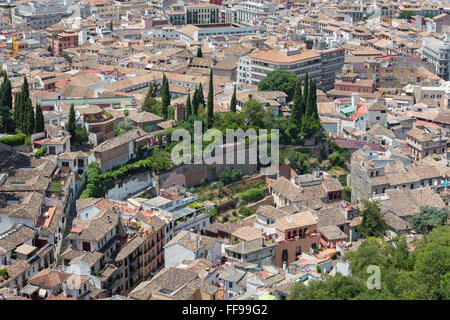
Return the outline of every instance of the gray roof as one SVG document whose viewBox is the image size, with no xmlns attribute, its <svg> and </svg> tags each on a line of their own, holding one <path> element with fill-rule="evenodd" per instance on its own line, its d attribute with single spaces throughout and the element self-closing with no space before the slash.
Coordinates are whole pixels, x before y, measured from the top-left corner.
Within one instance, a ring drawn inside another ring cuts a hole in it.
<svg viewBox="0 0 450 320">
<path fill-rule="evenodd" d="M 225 249 L 229 251 L 240 254 L 246 254 L 270 248 L 274 246 L 275 246 L 275 244 L 266 240 L 262 238 L 258 239 L 256 239 L 248 241 L 244 241 L 229 247 Z"/>
<path fill-rule="evenodd" d="M 346 218 L 339 208 L 333 207 L 329 208 L 325 208 L 315 212 L 314 214 L 318 219 L 318 226 L 339 225 L 345 224 L 349 222 L 347 220 Z"/>
<path fill-rule="evenodd" d="M 247 272 L 240 270 L 236 269 L 232 266 L 230 266 L 219 273 L 219 278 L 233 283 L 237 283 L 245 276 Z"/>
<path fill-rule="evenodd" d="M 0 254 L 3 250 L 8 252 L 14 249 L 19 246 L 25 242 L 34 238 L 37 233 L 37 231 L 25 225 L 18 225 L 1 234 L 0 236 L 5 236 L 0 239 Z"/>
<path fill-rule="evenodd" d="M 340 228 L 335 225 L 330 225 L 326 226 L 318 227 L 318 231 L 328 240 L 333 240 L 346 239 L 348 238 L 346 234 L 339 229 Z"/>
</svg>

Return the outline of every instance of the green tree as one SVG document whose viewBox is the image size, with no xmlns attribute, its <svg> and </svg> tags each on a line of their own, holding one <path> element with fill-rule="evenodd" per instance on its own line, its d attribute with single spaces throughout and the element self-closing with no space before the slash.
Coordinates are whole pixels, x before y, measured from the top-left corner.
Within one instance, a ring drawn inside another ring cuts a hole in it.
<svg viewBox="0 0 450 320">
<path fill-rule="evenodd" d="M 20 132 L 22 126 L 21 119 L 22 109 L 21 111 L 22 106 L 21 97 L 21 92 L 18 92 L 15 97 L 14 104 L 14 120 L 15 126 Z"/>
<path fill-rule="evenodd" d="M 22 85 L 21 89 L 20 94 L 16 95 L 14 114 L 15 119 L 16 127 L 19 131 L 29 134 L 29 130 L 34 126 L 34 114 L 33 117 L 32 123 L 30 123 L 31 118 L 31 114 L 33 110 L 32 103 L 29 94 L 29 87 L 26 75 L 25 75 Z"/>
<path fill-rule="evenodd" d="M 164 73 L 161 89 L 161 93 L 162 111 L 162 115 L 164 119 L 167 119 L 168 117 L 168 108 L 170 104 L 170 93 L 168 80 Z"/>
<path fill-rule="evenodd" d="M 258 90 L 263 91 L 284 91 L 287 95 L 287 103 L 293 100 L 297 80 L 297 76 L 293 73 L 285 70 L 277 69 L 273 71 L 268 73 L 266 77 L 259 82 L 258 86 Z"/>
<path fill-rule="evenodd" d="M 85 127 L 83 126 L 76 126 L 75 128 L 75 132 L 74 137 L 71 142 L 71 144 L 73 140 L 73 145 L 76 146 L 82 145 L 84 143 L 88 141 L 89 137 L 89 133 Z"/>
<path fill-rule="evenodd" d="M 74 104 L 71 104 L 69 112 L 69 116 L 68 121 L 66 127 L 66 129 L 73 138 L 75 136 L 76 120 L 76 116 L 75 111 Z"/>
<path fill-rule="evenodd" d="M 200 83 L 198 89 L 198 100 L 200 105 L 206 106 L 205 100 L 204 97 L 203 88 L 202 83 Z"/>
<path fill-rule="evenodd" d="M 131 120 L 127 118 L 120 122 L 117 127 L 119 130 L 119 134 L 125 133 L 133 128 L 133 125 Z"/>
<path fill-rule="evenodd" d="M 236 85 L 234 85 L 234 88 L 230 103 L 230 111 L 232 112 L 236 112 Z"/>
<path fill-rule="evenodd" d="M 148 96 L 154 98 L 157 96 L 157 84 L 154 82 L 152 82 L 151 85 L 150 85 L 146 96 Z"/>
<path fill-rule="evenodd" d="M 12 110 L 6 106 L 0 106 L 0 130 L 5 133 L 10 132 L 14 130 L 14 123 L 12 114 Z"/>
<path fill-rule="evenodd" d="M 193 95 L 192 100 L 192 115 L 196 116 L 198 115 L 199 105 L 200 104 L 199 99 L 199 95 L 198 91 L 199 89 L 197 86 L 196 88 Z"/>
<path fill-rule="evenodd" d="M 449 210 L 446 208 L 440 208 L 428 206 L 422 207 L 420 212 L 414 214 L 411 220 L 411 225 L 416 231 L 420 233 L 424 233 L 430 230 L 435 226 L 439 224 L 445 224 L 449 216 Z"/>
<path fill-rule="evenodd" d="M 185 119 L 188 119 L 192 114 L 192 110 L 190 94 L 189 92 L 186 99 L 186 114 Z"/>
<path fill-rule="evenodd" d="M 242 108 L 242 113 L 244 114 L 245 120 L 246 125 L 252 126 L 261 127 L 264 125 L 264 120 L 263 122 L 265 112 L 263 107 L 259 101 L 253 99 L 245 102 Z"/>
<path fill-rule="evenodd" d="M 294 98 L 290 119 L 290 124 L 292 124 L 298 127 L 302 126 L 301 125 L 301 120 L 303 115 L 305 111 L 305 107 L 302 95 L 301 79 L 297 79 L 296 85 L 295 87 Z"/>
<path fill-rule="evenodd" d="M 310 82 L 309 91 L 310 89 L 312 111 L 313 115 L 313 119 L 318 120 L 319 120 L 319 117 L 317 105 L 317 93 L 316 82 L 314 78 L 311 78 Z"/>
<path fill-rule="evenodd" d="M 197 56 L 198 58 L 202 58 L 203 56 L 201 47 L 199 47 L 197 51 L 196 57 Z"/>
<path fill-rule="evenodd" d="M 36 107 L 35 124 L 34 123 L 35 132 L 43 132 L 45 128 L 44 117 L 40 104 L 37 104 Z"/>
<path fill-rule="evenodd" d="M 388 228 L 383 216 L 380 211 L 379 205 L 379 201 L 372 201 L 365 199 L 363 202 L 364 209 L 359 214 L 362 218 L 362 222 L 357 228 L 360 232 L 362 236 L 366 238 L 372 236 L 379 237 L 383 237 Z"/>
<path fill-rule="evenodd" d="M 365 289 L 364 285 L 356 279 L 344 276 L 338 273 L 335 277 L 325 276 L 326 281 L 309 281 L 308 285 L 306 285 L 302 282 L 296 282 L 291 288 L 291 293 L 287 299 L 290 300 L 349 300 L 354 298 L 366 290 Z"/>
<path fill-rule="evenodd" d="M 160 102 L 154 98 L 148 95 L 147 94 L 142 105 L 142 110 L 148 112 L 155 114 L 156 114 L 155 110 L 157 109 L 156 105 L 160 104 Z"/>
<path fill-rule="evenodd" d="M 305 111 L 305 107 L 304 102 L 302 95 L 301 80 L 297 78 L 294 95 L 294 99 L 291 111 L 291 115 L 289 119 L 288 133 L 291 142 L 296 143 L 301 134 L 301 123 L 303 115 Z"/>
<path fill-rule="evenodd" d="M 29 135 L 33 133 L 34 133 L 34 124 L 35 120 L 34 111 L 31 100 L 29 98 L 25 106 L 25 122 L 24 133 L 28 134 Z"/>
<path fill-rule="evenodd" d="M 213 83 L 213 76 L 212 69 L 210 69 L 209 84 L 208 94 L 207 101 L 207 124 L 208 128 L 212 128 L 214 120 L 214 102 Z"/>
<path fill-rule="evenodd" d="M 344 187 L 344 200 L 347 201 L 351 201 L 351 191 L 352 191 L 350 187 Z"/>
<path fill-rule="evenodd" d="M 411 11 L 402 11 L 399 15 L 399 19 L 409 19 L 415 14 Z"/>
<path fill-rule="evenodd" d="M 305 113 L 308 106 L 308 97 L 310 92 L 309 89 L 309 80 L 308 73 L 306 73 L 304 80 L 304 92 L 303 96 L 305 107 Z"/>
<path fill-rule="evenodd" d="M 0 106 L 6 106 L 10 109 L 12 109 L 12 100 L 13 102 L 12 95 L 12 88 L 11 83 L 8 77 L 6 72 L 4 72 L 3 77 L 3 81 L 0 87 Z"/>
</svg>

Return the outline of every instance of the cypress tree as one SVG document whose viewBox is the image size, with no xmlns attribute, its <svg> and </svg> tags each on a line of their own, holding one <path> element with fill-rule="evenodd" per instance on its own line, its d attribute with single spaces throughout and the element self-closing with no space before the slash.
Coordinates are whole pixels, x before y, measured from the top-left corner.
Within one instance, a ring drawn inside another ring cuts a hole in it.
<svg viewBox="0 0 450 320">
<path fill-rule="evenodd" d="M 319 120 L 319 118 L 317 106 L 317 96 L 316 87 L 316 83 L 314 78 L 311 78 L 310 89 L 310 93 L 312 97 L 312 108 L 315 120 Z"/>
<path fill-rule="evenodd" d="M 75 134 L 76 120 L 75 115 L 75 111 L 74 106 L 75 105 L 71 104 L 69 114 L 69 118 L 66 127 L 66 129 L 72 137 L 73 138 Z"/>
<path fill-rule="evenodd" d="M 45 127 L 44 120 L 44 116 L 40 104 L 37 104 L 36 107 L 35 121 L 34 128 L 36 133 L 41 132 L 43 132 Z"/>
<path fill-rule="evenodd" d="M 192 115 L 192 111 L 191 102 L 190 93 L 188 93 L 188 95 L 186 99 L 186 114 L 185 118 L 186 120 Z"/>
<path fill-rule="evenodd" d="M 31 112 L 32 110 L 32 106 L 30 96 L 29 98 L 28 82 L 26 77 L 25 77 L 22 85 L 21 90 L 16 96 L 14 106 L 14 120 L 17 130 L 18 128 L 21 132 L 28 133 L 29 128 L 34 125 L 34 113 L 33 116 L 33 124 L 26 124 L 29 119 L 30 107 L 31 104 Z"/>
<path fill-rule="evenodd" d="M 198 115 L 199 102 L 198 91 L 198 87 L 196 87 L 196 88 L 193 95 L 192 102 L 192 114 L 196 116 L 197 115 Z"/>
<path fill-rule="evenodd" d="M 21 119 L 21 108 L 22 104 L 21 100 L 21 92 L 18 92 L 15 97 L 14 106 L 14 118 L 15 126 L 17 129 L 22 130 L 20 119 Z"/>
<path fill-rule="evenodd" d="M 207 101 L 207 122 L 208 128 L 211 128 L 213 124 L 214 118 L 214 109 L 213 111 L 214 106 L 214 102 L 213 100 L 214 96 L 213 89 L 213 76 L 212 69 L 210 69 L 209 86 L 208 96 Z"/>
<path fill-rule="evenodd" d="M 25 113 L 24 122 L 25 120 L 24 127 L 24 132 L 29 135 L 30 134 L 34 133 L 34 127 L 35 117 L 33 108 L 32 104 L 31 99 L 27 99 L 25 106 Z"/>
<path fill-rule="evenodd" d="M 306 137 L 309 137 L 316 133 L 320 126 L 320 123 L 316 115 L 316 110 L 317 106 L 315 105 L 314 98 L 315 94 L 312 91 L 315 86 L 311 81 L 311 86 L 309 86 L 309 91 L 307 96 L 306 109 L 304 115 L 302 119 L 302 130 Z M 305 86 L 306 88 L 306 83 Z"/>
<path fill-rule="evenodd" d="M 294 95 L 294 97 L 292 109 L 290 119 L 290 123 L 300 128 L 301 124 L 302 116 L 304 112 L 304 105 L 302 95 L 301 80 L 297 79 Z"/>
<path fill-rule="evenodd" d="M 230 111 L 232 112 L 236 112 L 236 85 L 234 85 L 234 89 L 232 97 L 230 103 Z"/>
<path fill-rule="evenodd" d="M 164 73 L 163 77 L 163 81 L 161 89 L 162 110 L 162 114 L 165 120 L 168 116 L 168 107 L 170 104 L 170 96 L 169 83 Z"/>
<path fill-rule="evenodd" d="M 202 83 L 199 84 L 198 94 L 198 98 L 199 104 L 204 105 L 202 106 L 206 106 L 204 97 Z"/>
<path fill-rule="evenodd" d="M 12 88 L 11 83 L 8 77 L 7 76 L 6 72 L 4 72 L 3 79 L 3 81 L 0 87 L 0 106 L 7 106 L 8 108 L 12 109 Z"/>
<path fill-rule="evenodd" d="M 308 73 L 306 73 L 304 81 L 304 89 L 303 87 L 304 96 L 303 96 L 305 107 L 307 104 L 307 100 L 309 93 L 309 84 Z"/>
<path fill-rule="evenodd" d="M 200 46 L 197 51 L 197 57 L 202 58 L 203 56 L 202 51 Z"/>
</svg>

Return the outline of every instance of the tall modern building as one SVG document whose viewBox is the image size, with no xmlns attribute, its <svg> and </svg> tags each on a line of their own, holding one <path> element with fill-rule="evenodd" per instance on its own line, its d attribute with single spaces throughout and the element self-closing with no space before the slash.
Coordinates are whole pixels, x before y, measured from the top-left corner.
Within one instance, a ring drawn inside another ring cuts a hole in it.
<svg viewBox="0 0 450 320">
<path fill-rule="evenodd" d="M 308 73 L 309 77 L 314 77 L 318 86 L 320 82 L 322 71 L 322 56 L 314 50 L 307 50 L 301 51 L 300 48 L 286 48 L 278 50 L 259 51 L 254 53 L 240 58 L 237 67 L 237 82 L 245 84 L 257 85 L 269 72 L 279 69 L 289 71 L 294 73 L 298 76 L 303 77 Z"/>
</svg>

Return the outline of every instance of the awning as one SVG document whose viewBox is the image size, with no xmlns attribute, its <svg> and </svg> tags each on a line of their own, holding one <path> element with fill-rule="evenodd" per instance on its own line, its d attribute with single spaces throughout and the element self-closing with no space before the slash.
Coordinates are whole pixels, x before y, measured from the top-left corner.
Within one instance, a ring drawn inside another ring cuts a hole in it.
<svg viewBox="0 0 450 320">
<path fill-rule="evenodd" d="M 21 295 L 22 294 L 25 294 L 30 296 L 35 293 L 35 292 L 39 290 L 39 288 L 40 287 L 29 284 L 27 284 L 25 287 L 20 290 Z"/>
<path fill-rule="evenodd" d="M 47 294 L 47 290 L 43 289 L 39 289 L 39 294 L 38 292 L 39 297 L 44 298 L 45 298 Z"/>
</svg>

